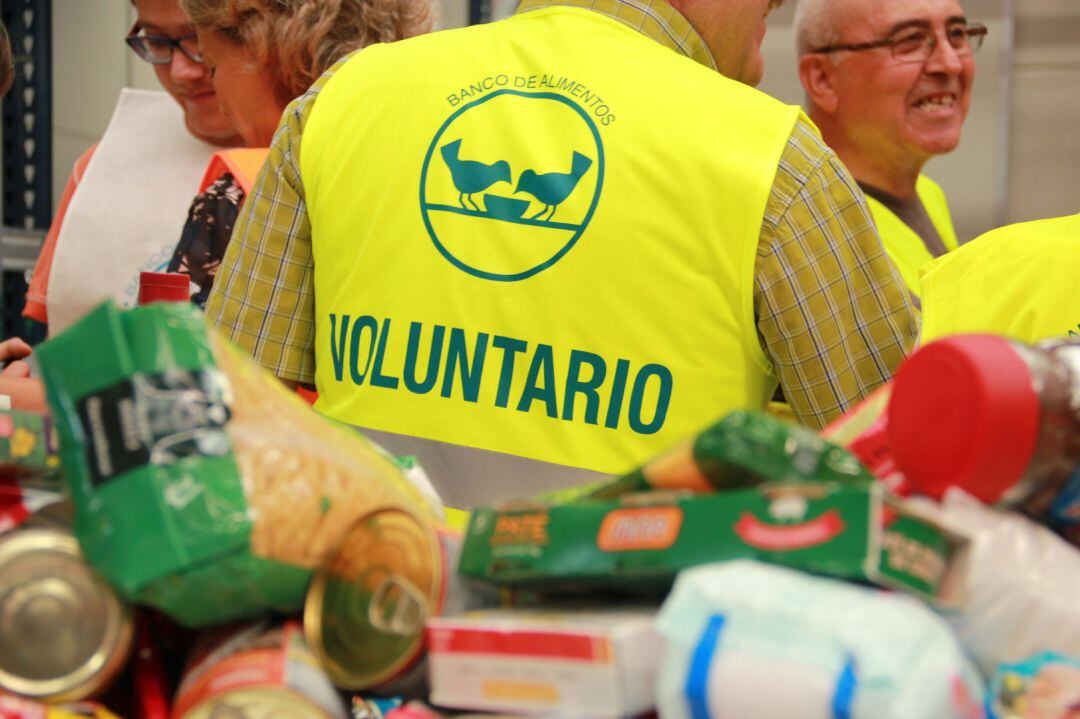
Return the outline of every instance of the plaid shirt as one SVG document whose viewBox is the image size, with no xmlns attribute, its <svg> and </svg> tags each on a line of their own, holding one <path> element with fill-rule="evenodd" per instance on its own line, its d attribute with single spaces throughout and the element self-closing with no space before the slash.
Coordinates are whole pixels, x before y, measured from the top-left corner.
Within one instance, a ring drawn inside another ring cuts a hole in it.
<svg viewBox="0 0 1080 719">
<path fill-rule="evenodd" d="M 810 426 L 822 426 L 887 380 L 918 336 L 918 318 L 900 278 L 883 249 L 860 189 L 836 156 L 806 118 L 799 119 L 784 150 L 764 216 L 757 255 L 754 301 L 760 340 L 796 416 Z M 245 203 L 206 309 L 211 322 L 266 368 L 284 380 L 313 383 L 315 324 L 311 230 L 299 168 L 299 151 L 303 129 L 320 90 L 346 58 L 332 68 L 286 110 L 253 195 Z M 686 19 L 664 0 L 523 0 L 518 12 L 554 5 L 581 7 L 613 17 L 667 47 L 716 69 L 708 48 Z"/>
</svg>

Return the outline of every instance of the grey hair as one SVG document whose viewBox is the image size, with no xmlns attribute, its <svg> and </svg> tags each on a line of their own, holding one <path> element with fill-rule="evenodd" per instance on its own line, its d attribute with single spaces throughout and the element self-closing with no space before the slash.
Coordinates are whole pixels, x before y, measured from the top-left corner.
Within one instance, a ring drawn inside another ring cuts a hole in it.
<svg viewBox="0 0 1080 719">
<path fill-rule="evenodd" d="M 836 24 L 838 6 L 842 13 L 843 0 L 797 0 L 794 23 L 796 34 L 797 52 L 800 57 L 810 53 L 815 48 L 825 47 L 839 42 L 839 31 Z"/>
</svg>

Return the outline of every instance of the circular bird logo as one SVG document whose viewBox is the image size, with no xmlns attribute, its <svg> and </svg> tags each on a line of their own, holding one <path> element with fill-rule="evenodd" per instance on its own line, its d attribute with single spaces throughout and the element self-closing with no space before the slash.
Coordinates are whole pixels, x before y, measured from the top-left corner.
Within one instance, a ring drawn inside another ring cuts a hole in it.
<svg viewBox="0 0 1080 719">
<path fill-rule="evenodd" d="M 596 209 L 603 185 L 604 153 L 598 129 L 588 114 L 567 96 L 548 92 L 523 92 L 503 88 L 459 108 L 441 126 L 428 149 L 421 174 L 420 205 L 425 226 L 437 250 L 454 266 L 474 276 L 497 281 L 524 280 L 554 265 L 568 253 L 584 233 Z"/>
</svg>

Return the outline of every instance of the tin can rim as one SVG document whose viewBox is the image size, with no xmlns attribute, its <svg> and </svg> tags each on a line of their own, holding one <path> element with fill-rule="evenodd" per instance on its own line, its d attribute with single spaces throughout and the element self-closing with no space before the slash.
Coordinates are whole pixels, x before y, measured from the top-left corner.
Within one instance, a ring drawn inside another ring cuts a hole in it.
<svg viewBox="0 0 1080 719">
<path fill-rule="evenodd" d="M 447 570 L 444 564 L 437 534 L 418 514 L 400 506 L 386 506 L 361 515 L 342 536 L 337 548 L 328 555 L 328 559 L 313 577 L 306 596 L 303 614 L 304 633 L 309 647 L 315 654 L 334 685 L 345 690 L 357 691 L 372 688 L 393 680 L 403 673 L 422 652 L 426 639 L 425 632 L 421 631 L 396 660 L 378 672 L 353 672 L 329 655 L 323 642 L 323 610 L 327 583 L 331 576 L 330 567 L 332 560 L 350 535 L 365 522 L 378 515 L 399 515 L 416 524 L 423 532 L 427 540 L 429 556 L 433 557 L 433 582 L 427 597 L 432 608 L 440 606 L 445 588 L 444 574 Z"/>
<path fill-rule="evenodd" d="M 133 618 L 130 607 L 119 598 L 111 587 L 87 563 L 87 568 L 94 580 L 95 587 L 106 598 L 108 624 L 103 639 L 90 660 L 68 675 L 42 680 L 30 679 L 13 674 L 0 668 L 0 685 L 8 690 L 28 697 L 53 701 L 65 701 L 82 699 L 103 690 L 116 676 L 125 665 L 132 651 L 134 640 Z M 29 550 L 57 552 L 85 562 L 76 538 L 65 531 L 53 529 L 25 529 L 16 531 L 0 539 L 0 567 Z"/>
<path fill-rule="evenodd" d="M 245 686 L 228 690 L 220 694 L 208 697 L 175 719 L 196 719 L 201 716 L 199 712 L 204 712 L 208 704 L 237 695 L 255 695 L 257 699 L 262 694 L 267 698 L 287 698 L 297 700 L 308 706 L 321 717 L 325 719 L 332 719 L 331 715 L 327 713 L 324 709 L 297 690 L 283 686 Z"/>
</svg>

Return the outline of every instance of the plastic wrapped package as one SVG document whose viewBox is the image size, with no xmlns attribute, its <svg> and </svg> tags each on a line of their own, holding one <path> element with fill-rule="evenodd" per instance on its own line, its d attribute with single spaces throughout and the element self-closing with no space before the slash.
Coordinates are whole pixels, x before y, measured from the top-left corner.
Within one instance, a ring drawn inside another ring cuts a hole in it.
<svg viewBox="0 0 1080 719">
<path fill-rule="evenodd" d="M 804 719 L 974 719 L 983 716 L 981 681 L 942 619 L 914 598 L 835 581 L 778 567 L 742 560 L 683 571 L 660 613 L 659 626 L 666 643 L 657 689 L 659 715 L 664 719 L 771 719 L 776 716 Z"/>
<path fill-rule="evenodd" d="M 988 705 L 991 719 L 1075 719 L 1080 713 L 1080 659 L 1047 652 L 1019 663 L 1004 665 L 998 669 L 991 684 Z"/>
<path fill-rule="evenodd" d="M 685 490 L 702 493 L 748 488 L 768 482 L 797 484 L 809 481 L 851 483 L 870 482 L 873 478 L 852 454 L 804 427 L 792 425 L 764 414 L 738 410 L 728 414 L 723 419 L 629 473 L 595 488 L 588 497 L 606 499 L 630 493 L 654 490 Z"/>
<path fill-rule="evenodd" d="M 1000 664 L 1020 661 L 1041 651 L 1054 651 L 1080 657 L 1080 552 L 1051 531 L 1019 514 L 989 508 L 959 489 L 951 489 L 937 511 L 939 519 L 953 529 L 969 536 L 971 545 L 966 604 L 963 611 L 944 615 L 985 675 L 991 676 Z M 926 501 L 925 506 L 932 510 L 932 502 Z"/>
<path fill-rule="evenodd" d="M 156 606 L 185 625 L 198 626 L 254 615 L 269 610 L 294 611 L 301 606 L 308 579 L 359 517 L 383 507 L 399 507 L 433 521 L 438 512 L 410 486 L 393 460 L 353 431 L 333 425 L 236 350 L 207 331 L 201 313 L 186 304 L 157 303 L 123 313 L 107 302 L 36 351 L 58 435 L 65 474 L 76 509 L 75 530 L 88 560 L 128 599 Z"/>
<path fill-rule="evenodd" d="M 433 490 L 423 495 L 406 481 L 403 469 L 387 454 L 350 429 L 333 425 L 220 338 L 213 336 L 211 345 L 216 361 L 230 381 L 233 394 L 232 417 L 227 427 L 232 442 L 252 520 L 251 543 L 252 553 L 304 568 L 318 568 L 352 525 L 363 515 L 380 507 L 403 506 L 431 512 L 435 507 Z"/>
</svg>

